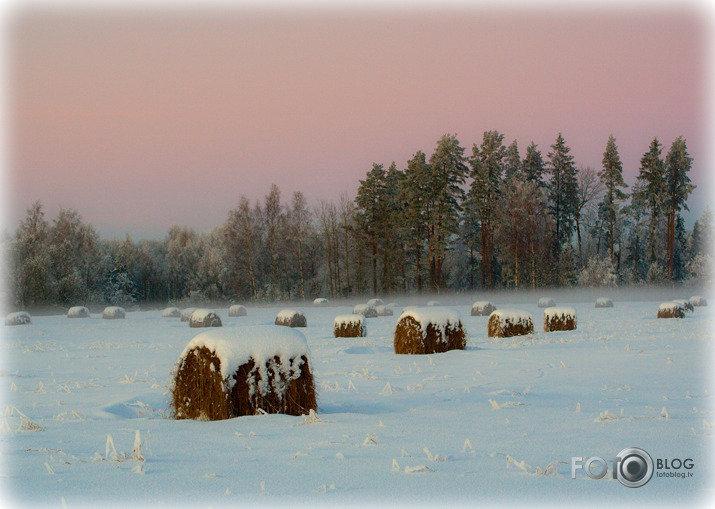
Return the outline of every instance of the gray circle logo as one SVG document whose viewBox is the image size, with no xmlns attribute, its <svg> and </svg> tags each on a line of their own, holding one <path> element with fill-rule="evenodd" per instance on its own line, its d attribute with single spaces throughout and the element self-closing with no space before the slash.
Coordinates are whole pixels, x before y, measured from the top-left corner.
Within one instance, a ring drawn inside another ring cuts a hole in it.
<svg viewBox="0 0 715 509">
<path fill-rule="evenodd" d="M 617 458 L 620 459 L 616 467 L 616 471 L 617 479 L 625 486 L 632 488 L 637 488 L 646 484 L 651 478 L 654 472 L 654 464 L 652 458 L 645 450 L 634 447 L 630 447 L 623 450 L 618 454 Z"/>
</svg>

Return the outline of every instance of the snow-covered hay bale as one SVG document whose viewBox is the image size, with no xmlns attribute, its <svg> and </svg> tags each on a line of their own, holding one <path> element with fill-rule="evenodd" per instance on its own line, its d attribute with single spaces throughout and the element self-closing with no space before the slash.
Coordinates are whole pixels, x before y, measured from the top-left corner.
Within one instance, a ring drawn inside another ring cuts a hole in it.
<svg viewBox="0 0 715 509">
<path fill-rule="evenodd" d="M 598 308 L 610 308 L 614 307 L 613 302 L 610 298 L 602 297 L 598 297 L 595 303 L 595 307 Z"/>
<path fill-rule="evenodd" d="M 295 310 L 290 309 L 286 309 L 279 312 L 275 320 L 275 325 L 278 325 L 290 327 L 307 327 L 307 320 L 303 313 Z"/>
<path fill-rule="evenodd" d="M 543 297 L 538 300 L 538 307 L 541 308 L 545 308 L 552 307 L 556 306 L 556 305 L 555 301 L 551 298 L 547 297 Z"/>
<path fill-rule="evenodd" d="M 690 300 L 694 307 L 706 307 L 707 305 L 707 301 L 705 297 L 701 296 L 691 296 Z"/>
<path fill-rule="evenodd" d="M 126 311 L 122 307 L 114 306 L 108 306 L 103 310 L 102 317 L 104 319 L 122 319 L 126 318 Z"/>
<path fill-rule="evenodd" d="M 378 316 L 393 316 L 394 314 L 393 308 L 386 305 L 381 305 L 376 307 L 376 311 Z"/>
<path fill-rule="evenodd" d="M 441 306 L 441 304 L 440 302 L 435 300 L 432 300 L 427 302 L 427 306 L 428 306 L 432 307 Z"/>
<path fill-rule="evenodd" d="M 191 308 L 184 308 L 181 312 L 181 322 L 188 322 L 190 319 L 193 313 L 197 308 L 193 307 L 189 307 Z"/>
<path fill-rule="evenodd" d="M 326 307 L 330 304 L 329 303 L 328 299 L 324 298 L 316 298 L 313 302 L 313 306 L 320 307 Z"/>
<path fill-rule="evenodd" d="M 20 311 L 18 312 L 14 312 L 7 315 L 5 321 L 5 326 L 11 326 L 24 325 L 31 324 L 31 318 L 30 314 L 24 311 Z"/>
<path fill-rule="evenodd" d="M 168 318 L 172 318 L 181 317 L 181 311 L 179 308 L 175 307 L 166 307 L 162 312 L 162 317 Z"/>
<path fill-rule="evenodd" d="M 74 306 L 69 309 L 67 313 L 67 318 L 90 318 L 90 313 L 87 307 L 81 306 Z"/>
<path fill-rule="evenodd" d="M 532 316 L 530 313 L 521 310 L 499 309 L 491 313 L 488 320 L 488 337 L 508 337 L 531 334 L 534 332 Z"/>
<path fill-rule="evenodd" d="M 367 335 L 367 329 L 364 315 L 352 314 L 346 315 L 336 316 L 334 320 L 334 337 L 363 337 Z"/>
<path fill-rule="evenodd" d="M 674 299 L 673 302 L 679 303 L 683 308 L 686 312 L 693 312 L 694 310 L 694 306 L 692 302 L 690 300 L 686 299 Z"/>
<path fill-rule="evenodd" d="M 222 327 L 222 323 L 220 317 L 215 312 L 208 309 L 196 309 L 191 315 L 189 322 L 189 326 L 192 328 L 217 327 Z"/>
<path fill-rule="evenodd" d="M 496 306 L 492 302 L 488 301 L 475 301 L 471 309 L 471 316 L 489 316 L 492 312 L 496 310 Z"/>
<path fill-rule="evenodd" d="M 367 305 L 370 306 L 377 308 L 377 306 L 379 306 L 384 305 L 384 301 L 382 299 L 378 298 L 374 298 L 367 301 Z"/>
<path fill-rule="evenodd" d="M 312 410 L 317 410 L 316 394 L 310 366 L 310 353 L 304 335 L 289 328 L 268 325 L 208 331 L 198 335 L 189 342 L 179 358 L 174 376 L 170 406 L 173 416 L 178 419 L 217 420 L 256 414 L 261 412 L 294 415 L 308 414 Z"/>
<path fill-rule="evenodd" d="M 236 317 L 247 316 L 247 309 L 242 305 L 234 304 L 236 305 L 231 305 L 228 310 L 228 316 L 231 317 Z"/>
<path fill-rule="evenodd" d="M 544 310 L 544 332 L 576 330 L 577 322 L 575 309 L 570 307 L 549 307 Z"/>
<path fill-rule="evenodd" d="M 660 304 L 657 314 L 657 318 L 685 318 L 685 313 L 684 309 L 680 303 L 674 302 L 665 302 Z"/>
<path fill-rule="evenodd" d="M 368 304 L 359 304 L 353 307 L 353 314 L 357 314 L 362 315 L 367 318 L 374 318 L 378 316 L 377 311 L 375 307 Z"/>
<path fill-rule="evenodd" d="M 394 350 L 396 354 L 424 354 L 439 353 L 457 349 L 465 350 L 466 346 L 466 335 L 463 328 L 460 314 L 455 310 L 447 308 L 434 309 L 426 308 L 408 308 L 399 317 L 396 326 L 394 336 Z"/>
</svg>

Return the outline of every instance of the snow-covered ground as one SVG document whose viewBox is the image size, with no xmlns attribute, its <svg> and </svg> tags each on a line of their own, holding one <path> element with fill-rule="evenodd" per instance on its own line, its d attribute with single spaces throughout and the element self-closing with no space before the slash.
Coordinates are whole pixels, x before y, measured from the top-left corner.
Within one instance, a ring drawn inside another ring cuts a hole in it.
<svg viewBox="0 0 715 509">
<path fill-rule="evenodd" d="M 1 441 L 0 487 L 6 505 L 66 507 L 91 506 L 208 506 L 324 504 L 389 505 L 498 504 L 615 504 L 694 505 L 712 499 L 711 445 L 715 440 L 715 412 L 711 372 L 713 328 L 711 307 L 698 307 L 684 319 L 656 319 L 658 305 L 676 295 L 648 301 L 612 294 L 615 307 L 596 309 L 592 298 L 581 302 L 559 298 L 556 303 L 576 309 L 578 326 L 576 331 L 545 333 L 537 299 L 512 299 L 504 293 L 488 297 L 496 306 L 523 309 L 534 316 L 535 335 L 505 339 L 487 338 L 487 316 L 469 316 L 474 299 L 440 296 L 440 303 L 458 309 L 469 337 L 466 350 L 422 356 L 394 355 L 392 342 L 398 315 L 368 319 L 368 337 L 332 338 L 334 317 L 351 313 L 354 303 L 324 307 L 302 306 L 309 327 L 299 329 L 308 339 L 318 394 L 319 412 L 311 416 L 260 415 L 215 422 L 177 421 L 167 418 L 171 372 L 187 342 L 202 331 L 156 311 L 128 312 L 125 320 L 103 320 L 100 314 L 74 321 L 64 316 L 32 316 L 32 325 L 3 328 L 0 380 L 4 393 Z M 608 474 L 603 480 L 591 479 L 581 470 L 571 479 L 571 458 L 599 456 L 609 461 L 626 447 L 642 447 L 655 459 L 692 459 L 692 469 L 661 470 L 642 488 L 626 488 Z M 228 318 L 228 309 L 217 310 L 225 328 L 273 323 L 279 308 L 248 308 L 248 316 Z M 658 477 L 658 473 L 681 473 L 687 477 Z"/>
</svg>

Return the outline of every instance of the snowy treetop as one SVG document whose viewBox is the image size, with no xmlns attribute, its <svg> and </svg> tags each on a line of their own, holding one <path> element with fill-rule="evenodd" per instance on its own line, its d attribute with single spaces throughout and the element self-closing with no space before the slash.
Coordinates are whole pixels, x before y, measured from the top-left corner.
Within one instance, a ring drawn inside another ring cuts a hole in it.
<svg viewBox="0 0 715 509">
<path fill-rule="evenodd" d="M 335 317 L 334 321 L 334 325 L 337 326 L 345 324 L 362 324 L 365 316 L 358 314 L 350 314 L 348 315 L 340 315 Z"/>
</svg>

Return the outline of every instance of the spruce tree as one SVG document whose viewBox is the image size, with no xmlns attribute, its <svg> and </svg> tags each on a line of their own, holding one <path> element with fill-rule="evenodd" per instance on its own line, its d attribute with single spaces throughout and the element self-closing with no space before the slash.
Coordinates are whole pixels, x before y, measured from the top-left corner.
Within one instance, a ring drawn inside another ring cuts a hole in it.
<svg viewBox="0 0 715 509">
<path fill-rule="evenodd" d="M 664 162 L 661 157 L 662 147 L 656 136 L 652 141 L 649 150 L 642 157 L 640 163 L 641 165 L 637 179 L 637 188 L 634 192 L 638 200 L 644 203 L 649 213 L 648 236 L 648 255 L 650 263 L 657 261 L 658 247 L 663 234 L 660 230 L 660 224 L 664 215 L 664 205 L 666 197 L 665 174 Z"/>
<path fill-rule="evenodd" d="M 604 203 L 608 210 L 609 244 L 609 249 L 611 264 L 615 264 L 614 253 L 614 225 L 620 212 L 618 203 L 626 199 L 626 194 L 619 189 L 627 187 L 622 176 L 623 169 L 615 139 L 611 133 L 608 140 L 602 161 L 603 169 L 598 174 L 606 190 L 604 198 Z"/>
<path fill-rule="evenodd" d="M 522 163 L 522 169 L 525 179 L 536 183 L 540 187 L 544 187 L 544 180 L 545 166 L 541 152 L 537 149 L 537 145 L 532 141 L 530 145 L 527 148 L 525 157 Z"/>
<path fill-rule="evenodd" d="M 575 205 L 578 200 L 578 185 L 576 177 L 576 168 L 573 156 L 569 154 L 570 150 L 560 132 L 555 142 L 551 147 L 552 151 L 548 155 L 549 162 L 547 167 L 550 177 L 548 185 L 549 210 L 555 222 L 554 229 L 552 253 L 555 260 L 559 261 L 564 247 L 570 241 L 574 228 Z"/>
<path fill-rule="evenodd" d="M 522 178 L 522 161 L 521 161 L 518 149 L 517 140 L 514 140 L 506 149 L 504 153 L 504 159 L 503 163 L 504 169 L 504 181 L 508 180 L 513 177 Z"/>
<path fill-rule="evenodd" d="M 681 136 L 674 141 L 665 159 L 665 180 L 666 184 L 665 205 L 667 216 L 666 248 L 668 276 L 673 280 L 675 273 L 676 229 L 679 213 L 682 209 L 689 210 L 686 203 L 688 197 L 696 187 L 690 183 L 688 173 L 692 164 L 692 158 L 688 155 L 686 142 Z"/>
</svg>

